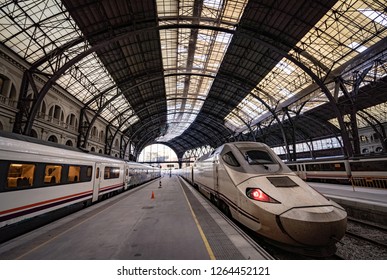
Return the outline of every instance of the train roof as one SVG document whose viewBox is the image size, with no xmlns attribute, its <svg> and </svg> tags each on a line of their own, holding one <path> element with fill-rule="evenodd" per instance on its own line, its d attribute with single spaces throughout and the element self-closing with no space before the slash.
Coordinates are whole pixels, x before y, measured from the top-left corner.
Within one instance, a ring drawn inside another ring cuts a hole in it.
<svg viewBox="0 0 387 280">
<path fill-rule="evenodd" d="M 83 150 L 75 147 L 68 146 L 61 144 L 43 140 L 28 136 L 9 132 L 4 131 L 0 131 L 0 137 L 22 141 L 48 146 L 53 147 L 69 150 L 73 151 L 84 152 Z"/>
<path fill-rule="evenodd" d="M 106 159 L 117 160 L 123 160 L 123 159 L 103 154 L 96 153 L 88 151 L 88 150 L 75 147 L 68 146 L 61 144 L 43 140 L 28 136 L 2 131 L 0 131 L 0 137 L 21 141 L 27 142 L 40 145 L 56 148 L 69 151 L 81 153 L 85 155 L 89 154 L 89 155 L 106 158 Z"/>
<path fill-rule="evenodd" d="M 198 161 L 202 161 L 212 157 L 213 156 L 220 153 L 223 149 L 224 147 L 229 146 L 234 146 L 238 148 L 246 148 L 261 147 L 270 148 L 265 143 L 249 141 L 239 141 L 237 142 L 232 142 L 226 143 L 218 147 L 211 152 L 208 153 L 203 155 L 196 160 Z"/>
</svg>

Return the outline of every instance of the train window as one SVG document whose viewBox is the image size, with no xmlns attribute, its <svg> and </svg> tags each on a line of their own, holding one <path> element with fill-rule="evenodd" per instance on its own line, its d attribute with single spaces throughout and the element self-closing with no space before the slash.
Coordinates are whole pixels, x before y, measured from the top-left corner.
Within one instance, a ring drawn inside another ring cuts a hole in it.
<svg viewBox="0 0 387 280">
<path fill-rule="evenodd" d="M 387 171 L 387 161 L 379 160 L 381 161 L 358 161 L 350 162 L 350 166 L 352 171 L 366 171 L 383 172 Z"/>
<path fill-rule="evenodd" d="M 46 165 L 45 170 L 44 183 L 47 184 L 55 184 L 60 183 L 61 179 L 62 170 L 62 166 L 58 165 Z"/>
<path fill-rule="evenodd" d="M 35 165 L 33 164 L 17 163 L 11 163 L 9 166 L 7 178 L 7 187 L 9 188 L 24 187 L 28 187 L 32 186 L 34 175 Z"/>
<path fill-rule="evenodd" d="M 319 163 L 307 164 L 306 167 L 306 171 L 345 171 L 345 166 L 343 162 L 335 162 L 331 163 Z"/>
<path fill-rule="evenodd" d="M 120 172 L 120 168 L 118 167 L 105 167 L 104 174 L 104 179 L 110 179 L 119 178 Z"/>
<path fill-rule="evenodd" d="M 86 173 L 85 171 L 85 176 L 81 176 L 81 181 L 91 181 L 92 176 L 92 172 L 93 168 L 90 166 L 83 166 L 82 169 L 85 169 Z M 83 174 L 82 172 L 81 174 Z"/>
<path fill-rule="evenodd" d="M 222 158 L 228 165 L 238 167 L 240 166 L 239 162 L 238 162 L 232 152 L 231 151 L 227 153 L 222 156 Z"/>
<path fill-rule="evenodd" d="M 96 172 L 96 179 L 100 178 L 99 177 L 100 169 L 101 168 L 97 167 Z"/>
<path fill-rule="evenodd" d="M 79 166 L 69 166 L 68 178 L 68 182 L 74 183 L 75 182 L 79 182 L 80 180 L 80 175 L 81 167 Z"/>
<path fill-rule="evenodd" d="M 105 167 L 104 172 L 104 179 L 110 179 L 110 167 Z"/>
<path fill-rule="evenodd" d="M 293 165 L 288 165 L 289 168 L 293 171 L 297 171 L 297 165 L 295 165 L 291 164 Z"/>
<path fill-rule="evenodd" d="M 265 152 L 267 151 L 255 150 L 245 151 L 245 157 L 249 164 L 253 165 L 256 164 L 272 164 L 276 163 L 272 158 L 269 153 Z"/>
<path fill-rule="evenodd" d="M 307 164 L 306 167 L 307 171 L 320 171 L 321 169 L 320 164 Z"/>
</svg>

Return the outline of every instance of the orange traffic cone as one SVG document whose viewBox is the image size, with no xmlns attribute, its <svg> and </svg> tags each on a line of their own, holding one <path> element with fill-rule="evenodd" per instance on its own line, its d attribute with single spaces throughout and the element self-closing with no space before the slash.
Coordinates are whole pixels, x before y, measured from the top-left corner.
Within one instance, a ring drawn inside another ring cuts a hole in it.
<svg viewBox="0 0 387 280">
<path fill-rule="evenodd" d="M 154 192 L 152 190 L 151 199 L 154 199 L 155 197 Z"/>
</svg>

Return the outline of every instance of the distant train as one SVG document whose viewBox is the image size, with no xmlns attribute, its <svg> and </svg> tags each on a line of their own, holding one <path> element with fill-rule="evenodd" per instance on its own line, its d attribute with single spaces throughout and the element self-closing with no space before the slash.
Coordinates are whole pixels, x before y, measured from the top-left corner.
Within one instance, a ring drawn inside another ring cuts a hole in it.
<svg viewBox="0 0 387 280">
<path fill-rule="evenodd" d="M 303 179 L 307 181 L 333 182 L 337 183 L 350 184 L 361 187 L 387 188 L 387 156 L 372 157 L 362 157 L 346 159 L 340 158 L 331 158 L 315 160 L 308 160 L 293 162 L 288 162 L 287 166 Z"/>
<path fill-rule="evenodd" d="M 286 249 L 308 255 L 322 256 L 331 255 L 337 250 L 335 244 L 345 235 L 347 213 L 341 206 L 323 196 L 312 188 L 286 166 L 278 156 L 265 144 L 253 142 L 235 142 L 222 145 L 211 153 L 203 156 L 196 161 L 194 165 L 183 170 L 182 176 L 200 191 L 222 210 L 233 218 L 257 233 L 265 237 L 273 243 Z"/>
<path fill-rule="evenodd" d="M 46 143 L 40 145 L 38 140 L 22 136 L 9 135 L 2 132 L 0 136 L 0 232 L 11 226 L 41 215 L 49 215 L 54 211 L 62 209 L 75 204 L 86 206 L 153 179 L 161 175 L 158 168 L 105 156 L 86 153 L 76 149 L 68 149 L 50 146 Z"/>
</svg>

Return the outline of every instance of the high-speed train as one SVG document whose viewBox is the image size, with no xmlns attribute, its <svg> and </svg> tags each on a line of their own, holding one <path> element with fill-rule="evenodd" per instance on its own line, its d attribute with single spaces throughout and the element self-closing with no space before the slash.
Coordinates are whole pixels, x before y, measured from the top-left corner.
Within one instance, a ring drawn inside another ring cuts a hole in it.
<svg viewBox="0 0 387 280">
<path fill-rule="evenodd" d="M 290 170 L 268 146 L 262 143 L 252 142 L 235 142 L 222 145 L 211 153 L 203 156 L 196 161 L 193 166 L 186 168 L 183 172 L 183 177 L 196 187 L 221 209 L 241 223 L 273 243 L 287 249 L 308 255 L 323 256 L 333 255 L 336 250 L 336 244 L 344 235 L 346 230 L 347 214 L 342 207 L 316 191 Z"/>
<path fill-rule="evenodd" d="M 0 136 L 0 234 L 11 226 L 19 225 L 23 222 L 44 215 L 46 219 L 56 211 L 76 204 L 86 206 L 151 180 L 159 176 L 160 172 L 158 168 L 110 157 L 83 152 L 74 148 L 57 147 L 53 144 L 39 144 L 39 140 L 23 136 L 17 136 L 2 132 Z"/>
</svg>

